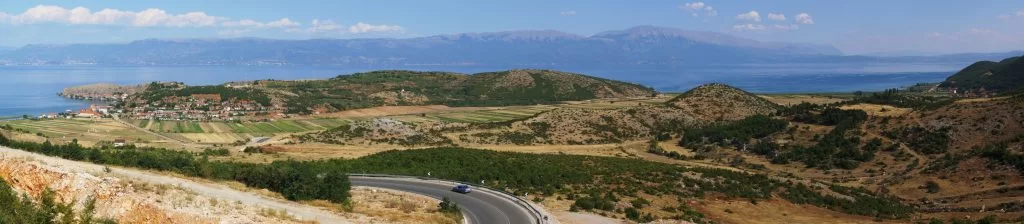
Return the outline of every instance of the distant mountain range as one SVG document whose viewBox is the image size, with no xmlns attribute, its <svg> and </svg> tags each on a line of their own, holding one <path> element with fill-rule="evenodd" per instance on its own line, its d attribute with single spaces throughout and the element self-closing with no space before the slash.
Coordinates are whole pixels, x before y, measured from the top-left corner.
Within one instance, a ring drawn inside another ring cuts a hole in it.
<svg viewBox="0 0 1024 224">
<path fill-rule="evenodd" d="M 0 64 L 56 65 L 67 64 L 131 65 L 274 65 L 278 64 L 299 65 L 385 66 L 447 65 L 528 67 L 535 66 L 604 66 L 608 67 L 662 65 L 683 65 L 794 62 L 868 62 L 898 60 L 951 60 L 951 58 L 923 57 L 884 58 L 869 56 L 843 56 L 841 51 L 830 45 L 760 41 L 736 37 L 721 33 L 648 26 L 639 26 L 623 30 L 602 32 L 588 37 L 551 30 L 456 34 L 402 39 L 336 39 L 280 40 L 248 38 L 228 39 L 186 39 L 178 40 L 150 39 L 117 44 L 29 45 L 12 50 L 0 50 Z M 977 58 L 952 58 L 959 61 L 976 61 L 992 57 Z"/>
</svg>

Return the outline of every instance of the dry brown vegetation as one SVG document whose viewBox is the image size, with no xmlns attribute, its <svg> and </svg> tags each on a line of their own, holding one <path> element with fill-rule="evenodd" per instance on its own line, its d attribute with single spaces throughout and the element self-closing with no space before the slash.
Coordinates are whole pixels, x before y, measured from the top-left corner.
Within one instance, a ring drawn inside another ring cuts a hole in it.
<svg viewBox="0 0 1024 224">
<path fill-rule="evenodd" d="M 792 95 L 759 95 L 759 97 L 763 98 L 776 104 L 787 106 L 795 105 L 806 102 L 806 103 L 819 104 L 829 104 L 841 102 L 846 100 L 846 99 L 827 96 L 809 95 L 794 94 Z"/>
<path fill-rule="evenodd" d="M 417 223 L 432 224 L 450 224 L 461 223 L 463 220 L 456 220 L 452 217 L 444 214 L 438 211 L 438 206 L 439 200 L 420 195 L 405 192 L 374 188 L 358 187 L 354 187 L 352 191 L 353 212 L 395 223 L 407 223 L 413 220 Z"/>
<path fill-rule="evenodd" d="M 761 114 L 769 114 L 775 111 L 779 106 L 769 101 L 733 87 L 722 84 L 707 84 L 695 88 L 669 101 L 668 104 L 672 106 L 680 109 L 689 114 L 701 115 L 697 120 L 738 120 L 752 115 Z"/>
</svg>

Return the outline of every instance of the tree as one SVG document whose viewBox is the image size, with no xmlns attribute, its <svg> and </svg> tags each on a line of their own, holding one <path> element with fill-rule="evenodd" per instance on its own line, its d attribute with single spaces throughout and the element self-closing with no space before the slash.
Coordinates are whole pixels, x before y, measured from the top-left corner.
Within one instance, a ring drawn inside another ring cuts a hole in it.
<svg viewBox="0 0 1024 224">
<path fill-rule="evenodd" d="M 937 193 L 940 191 L 940 187 L 939 184 L 933 181 L 927 181 L 925 185 L 926 191 L 928 193 Z"/>
<path fill-rule="evenodd" d="M 439 210 L 444 213 L 460 213 L 461 211 L 458 205 L 447 197 L 443 197 L 442 201 L 439 205 Z"/>
</svg>

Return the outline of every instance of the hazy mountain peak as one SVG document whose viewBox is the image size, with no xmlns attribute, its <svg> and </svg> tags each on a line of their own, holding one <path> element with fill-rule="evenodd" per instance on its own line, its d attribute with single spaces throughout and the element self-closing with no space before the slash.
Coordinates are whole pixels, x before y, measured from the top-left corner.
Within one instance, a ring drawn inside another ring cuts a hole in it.
<svg viewBox="0 0 1024 224">
<path fill-rule="evenodd" d="M 65 46 L 32 46 L 3 52 L 0 59 L 9 64 L 67 63 L 124 64 L 154 65 L 159 64 L 183 65 L 194 64 L 243 64 L 247 65 L 286 64 L 385 66 L 425 64 L 494 65 L 552 65 L 621 66 L 647 64 L 745 63 L 784 60 L 807 56 L 841 54 L 835 47 L 825 45 L 761 42 L 720 33 L 651 26 L 638 26 L 622 30 L 604 32 L 588 37 L 552 30 L 530 30 L 457 34 L 410 38 L 340 39 L 281 40 L 253 38 L 214 39 L 146 39 L 123 44 L 80 44 Z"/>
<path fill-rule="evenodd" d="M 477 33 L 466 33 L 441 36 L 450 39 L 463 39 L 463 38 L 479 40 L 545 40 L 566 39 L 573 40 L 586 38 L 579 35 L 567 33 L 555 30 L 521 30 L 519 31 L 487 32 Z"/>
<path fill-rule="evenodd" d="M 608 31 L 596 34 L 591 37 L 600 38 L 620 39 L 625 38 L 631 39 L 660 37 L 661 38 L 684 38 L 699 42 L 703 42 L 723 45 L 750 46 L 761 43 L 755 40 L 741 38 L 722 33 L 703 31 L 698 31 L 686 30 L 678 28 L 650 26 L 636 26 L 624 30 L 612 31 Z"/>
</svg>

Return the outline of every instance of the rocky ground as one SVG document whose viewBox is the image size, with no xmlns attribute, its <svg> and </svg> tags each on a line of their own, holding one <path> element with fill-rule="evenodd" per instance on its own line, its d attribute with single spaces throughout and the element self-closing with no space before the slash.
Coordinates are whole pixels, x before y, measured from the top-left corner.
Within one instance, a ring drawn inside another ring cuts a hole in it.
<svg viewBox="0 0 1024 224">
<path fill-rule="evenodd" d="M 437 200 L 413 194 L 364 188 L 358 188 L 353 191 L 353 212 L 343 212 L 333 208 L 338 206 L 316 206 L 316 202 L 303 204 L 285 200 L 268 192 L 200 180 L 193 180 L 144 171 L 104 166 L 55 158 L 8 148 L 0 148 L 0 176 L 16 190 L 34 198 L 40 196 L 44 190 L 49 189 L 55 192 L 55 198 L 65 203 L 74 203 L 77 210 L 81 210 L 89 198 L 96 198 L 96 217 L 115 219 L 119 223 L 322 223 L 406 223 L 409 217 L 434 223 L 453 223 L 450 218 L 439 213 L 435 210 Z"/>
</svg>

